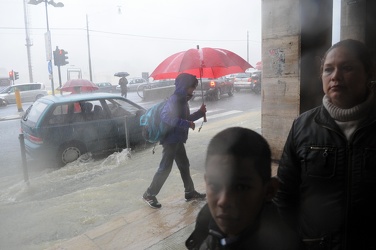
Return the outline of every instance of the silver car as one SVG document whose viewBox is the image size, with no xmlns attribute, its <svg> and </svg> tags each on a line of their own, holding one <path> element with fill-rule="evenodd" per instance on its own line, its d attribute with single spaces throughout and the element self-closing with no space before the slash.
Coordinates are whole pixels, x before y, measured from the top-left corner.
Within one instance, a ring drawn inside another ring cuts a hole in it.
<svg viewBox="0 0 376 250">
<path fill-rule="evenodd" d="M 0 92 L 0 99 L 6 104 L 16 103 L 16 102 L 15 92 L 17 88 L 20 92 L 21 100 L 23 102 L 33 102 L 38 99 L 48 94 L 43 83 L 26 83 L 22 84 L 12 85 L 7 87 Z"/>
</svg>

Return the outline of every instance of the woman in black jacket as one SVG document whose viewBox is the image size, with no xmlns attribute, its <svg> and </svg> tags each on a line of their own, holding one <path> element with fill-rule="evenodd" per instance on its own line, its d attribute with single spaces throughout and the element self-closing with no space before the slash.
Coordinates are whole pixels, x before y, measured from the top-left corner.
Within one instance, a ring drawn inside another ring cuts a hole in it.
<svg viewBox="0 0 376 250">
<path fill-rule="evenodd" d="M 322 106 L 313 109 L 302 114 L 294 121 L 285 145 L 278 171 L 278 177 L 281 183 L 280 188 L 274 200 L 278 206 L 281 213 L 288 218 L 290 223 L 297 228 L 306 249 L 376 249 L 375 233 L 376 217 L 376 112 L 372 60 L 371 55 L 364 44 L 355 40 L 343 40 L 332 46 L 326 53 L 322 61 L 321 74 L 324 94 Z"/>
</svg>

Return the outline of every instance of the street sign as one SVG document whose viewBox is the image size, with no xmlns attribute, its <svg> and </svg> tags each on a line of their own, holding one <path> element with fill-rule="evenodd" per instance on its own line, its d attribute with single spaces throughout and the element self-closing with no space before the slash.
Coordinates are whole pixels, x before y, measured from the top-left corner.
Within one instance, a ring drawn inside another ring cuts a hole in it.
<svg viewBox="0 0 376 250">
<path fill-rule="evenodd" d="M 46 59 L 47 61 L 51 61 L 52 59 L 52 53 L 51 40 L 51 36 L 49 31 L 48 30 L 45 34 L 45 43 L 46 55 Z"/>
<path fill-rule="evenodd" d="M 49 74 L 52 74 L 52 63 L 50 60 L 48 63 L 48 70 Z"/>
</svg>

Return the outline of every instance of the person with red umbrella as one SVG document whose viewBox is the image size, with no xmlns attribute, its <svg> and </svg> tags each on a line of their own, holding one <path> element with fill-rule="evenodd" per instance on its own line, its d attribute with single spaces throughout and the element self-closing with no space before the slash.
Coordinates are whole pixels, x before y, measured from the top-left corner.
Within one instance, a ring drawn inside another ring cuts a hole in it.
<svg viewBox="0 0 376 250">
<path fill-rule="evenodd" d="M 156 197 L 170 173 L 173 165 L 173 161 L 175 161 L 180 172 L 183 182 L 185 190 L 185 200 L 189 201 L 193 199 L 204 199 L 207 195 L 199 193 L 195 190 L 193 181 L 190 175 L 190 165 L 184 145 L 188 138 L 188 131 L 190 127 L 193 131 L 195 128 L 195 121 L 203 117 L 206 113 L 206 105 L 203 103 L 197 112 L 190 114 L 188 102 L 192 97 L 193 92 L 196 88 L 198 84 L 196 76 L 186 73 L 182 73 L 176 78 L 175 83 L 176 88 L 173 95 L 170 96 L 161 113 L 161 121 L 170 126 L 170 129 L 160 143 L 163 147 L 162 158 L 160 162 L 159 167 L 153 178 L 152 182 L 143 195 L 143 199 L 151 208 L 162 208 Z"/>
</svg>

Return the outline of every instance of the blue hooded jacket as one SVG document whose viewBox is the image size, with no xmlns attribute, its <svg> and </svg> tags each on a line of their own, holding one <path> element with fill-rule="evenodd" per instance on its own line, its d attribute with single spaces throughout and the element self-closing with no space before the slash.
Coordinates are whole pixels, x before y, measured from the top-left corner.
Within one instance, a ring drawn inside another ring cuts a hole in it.
<svg viewBox="0 0 376 250">
<path fill-rule="evenodd" d="M 188 138 L 188 131 L 190 127 L 190 121 L 195 121 L 204 116 L 204 113 L 199 110 L 192 114 L 190 112 L 188 103 L 187 98 L 187 89 L 192 86 L 197 86 L 197 78 L 193 75 L 185 73 L 182 73 L 176 78 L 175 83 L 176 87 L 173 95 L 170 96 L 168 100 L 161 113 L 161 117 L 162 121 L 171 127 L 164 138 L 160 142 L 160 144 L 185 143 Z"/>
</svg>

